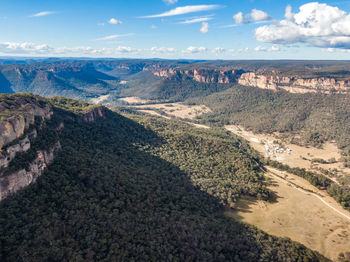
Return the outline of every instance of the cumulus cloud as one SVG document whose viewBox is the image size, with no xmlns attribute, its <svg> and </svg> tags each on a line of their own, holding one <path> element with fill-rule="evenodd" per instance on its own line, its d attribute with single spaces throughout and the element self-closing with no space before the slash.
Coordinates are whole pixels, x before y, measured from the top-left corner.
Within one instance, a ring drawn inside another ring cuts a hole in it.
<svg viewBox="0 0 350 262">
<path fill-rule="evenodd" d="M 157 53 L 164 54 L 175 53 L 176 51 L 176 49 L 175 48 L 159 47 L 152 47 L 151 50 L 152 53 L 157 54 Z"/>
<path fill-rule="evenodd" d="M 253 22 L 259 22 L 269 20 L 271 19 L 270 15 L 263 11 L 255 9 L 252 9 L 251 13 L 245 15 L 241 12 L 239 12 L 233 16 L 233 18 L 236 24 L 245 24 Z"/>
<path fill-rule="evenodd" d="M 100 41 L 112 40 L 118 38 L 131 36 L 135 35 L 132 33 L 128 33 L 130 34 L 118 34 L 110 35 L 103 37 L 95 39 L 95 40 Z"/>
<path fill-rule="evenodd" d="M 198 53 L 202 53 L 207 51 L 207 48 L 203 47 L 197 47 L 191 46 L 189 47 L 185 50 L 183 50 L 183 53 L 191 54 Z"/>
<path fill-rule="evenodd" d="M 148 16 L 144 16 L 143 18 L 154 18 L 165 17 L 181 15 L 190 13 L 206 11 L 217 9 L 221 7 L 220 5 L 190 5 L 188 6 L 178 7 L 174 9 L 172 9 L 166 12 L 159 14 L 152 15 Z"/>
<path fill-rule="evenodd" d="M 273 45 L 269 48 L 261 46 L 258 46 L 254 48 L 254 51 L 259 52 L 273 52 L 280 51 L 280 49 L 277 45 Z"/>
<path fill-rule="evenodd" d="M 108 22 L 108 23 L 116 25 L 124 23 L 123 22 L 117 19 L 113 18 L 111 18 Z"/>
<path fill-rule="evenodd" d="M 9 42 L 0 42 L 0 53 L 4 54 L 21 55 L 30 55 L 53 56 L 81 56 L 85 55 L 90 56 L 111 56 L 109 57 L 117 56 L 123 54 L 139 54 L 142 50 L 124 46 L 120 46 L 113 48 L 104 48 L 96 49 L 96 48 L 80 46 L 81 47 L 59 47 L 55 48 L 45 44 L 36 44 L 28 42 L 21 43 Z"/>
<path fill-rule="evenodd" d="M 203 22 L 201 28 L 200 27 L 200 32 L 204 34 L 208 33 L 209 29 L 209 24 L 207 22 Z"/>
<path fill-rule="evenodd" d="M 163 0 L 163 2 L 169 5 L 174 4 L 178 2 L 178 0 Z"/>
<path fill-rule="evenodd" d="M 253 21 L 262 21 L 271 19 L 271 17 L 265 12 L 260 10 L 254 9 L 253 9 L 250 15 Z"/>
<path fill-rule="evenodd" d="M 350 15 L 337 7 L 330 6 L 326 4 L 322 4 L 317 2 L 313 2 L 299 6 L 299 12 L 294 14 L 293 14 L 290 6 L 287 6 L 285 14 L 285 19 L 277 22 L 276 24 L 263 26 L 256 29 L 255 34 L 257 41 L 264 42 L 279 44 L 307 43 L 317 47 L 332 48 L 339 48 L 350 49 Z"/>
<path fill-rule="evenodd" d="M 178 23 L 180 24 L 191 24 L 196 23 L 205 22 L 209 21 L 213 19 L 213 18 L 208 16 L 206 17 L 201 17 L 189 19 L 188 19 L 184 21 Z"/>
<path fill-rule="evenodd" d="M 254 51 L 261 52 L 266 52 L 267 50 L 267 48 L 260 46 L 258 46 L 254 48 Z"/>
<path fill-rule="evenodd" d="M 49 11 L 41 11 L 43 12 L 36 13 L 30 16 L 33 17 L 40 17 L 54 14 L 57 12 Z"/>
<path fill-rule="evenodd" d="M 244 17 L 242 12 L 239 12 L 233 16 L 233 20 L 234 19 L 236 24 L 243 24 L 247 22 L 245 18 Z"/>
<path fill-rule="evenodd" d="M 38 54 L 50 52 L 54 50 L 54 49 L 49 46 L 45 44 L 39 45 L 33 43 L 27 42 L 22 43 L 8 42 L 1 42 L 0 45 L 0 51 L 4 53 L 8 53 L 25 54 L 27 53 L 32 54 Z"/>
</svg>

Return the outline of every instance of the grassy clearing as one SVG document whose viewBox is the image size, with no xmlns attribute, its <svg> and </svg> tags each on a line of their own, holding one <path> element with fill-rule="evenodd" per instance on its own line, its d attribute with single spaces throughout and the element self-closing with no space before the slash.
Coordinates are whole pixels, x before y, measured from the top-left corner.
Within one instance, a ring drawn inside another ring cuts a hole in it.
<svg viewBox="0 0 350 262">
<path fill-rule="evenodd" d="M 297 167 L 320 173 L 326 175 L 318 170 L 322 169 L 328 171 L 331 173 L 336 169 L 339 176 L 350 176 L 350 168 L 345 168 L 343 162 L 340 161 L 341 157 L 341 152 L 337 147 L 336 143 L 328 142 L 325 143 L 322 148 L 300 146 L 295 144 L 287 144 L 283 143 L 277 134 L 272 135 L 262 134 L 256 134 L 250 131 L 245 130 L 243 127 L 234 125 L 226 125 L 226 129 L 246 139 L 252 147 L 267 157 L 265 145 L 266 141 L 279 141 L 275 144 L 283 145 L 284 148 L 290 148 L 291 150 L 290 154 L 286 153 L 275 153 L 276 160 L 291 167 Z M 316 159 L 324 160 L 324 163 L 312 161 Z M 335 182 L 337 182 L 335 177 L 326 176 Z M 334 158 L 337 161 L 330 163 L 325 163 Z"/>
<path fill-rule="evenodd" d="M 277 196 L 276 203 L 270 203 L 256 200 L 252 198 L 248 198 L 238 201 L 235 211 L 227 211 L 227 215 L 231 216 L 238 220 L 252 224 L 273 235 L 284 237 L 288 237 L 305 245 L 310 248 L 318 251 L 333 260 L 338 258 L 340 252 L 350 252 L 350 220 L 333 210 L 313 194 L 299 189 L 306 189 L 323 196 L 322 199 L 346 215 L 350 214 L 343 209 L 331 198 L 323 192 L 312 186 L 306 181 L 299 177 L 272 169 L 267 174 L 272 183 L 270 189 L 274 191 Z M 282 177 L 286 177 L 286 180 L 276 178 L 275 172 Z M 294 185 L 301 187 L 297 189 Z"/>
<path fill-rule="evenodd" d="M 211 112 L 210 108 L 204 105 L 188 105 L 181 103 L 152 103 L 148 100 L 144 100 L 137 97 L 126 97 L 119 100 L 129 103 L 131 107 L 137 110 L 149 113 L 155 115 L 153 112 L 159 111 L 166 115 L 183 119 L 190 119 L 192 120 L 203 114 Z"/>
</svg>

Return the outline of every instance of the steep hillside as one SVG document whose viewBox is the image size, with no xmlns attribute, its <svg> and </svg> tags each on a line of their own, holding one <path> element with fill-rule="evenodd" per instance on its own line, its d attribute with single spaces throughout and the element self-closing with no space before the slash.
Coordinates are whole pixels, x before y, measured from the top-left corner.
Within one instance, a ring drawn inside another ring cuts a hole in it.
<svg viewBox="0 0 350 262">
<path fill-rule="evenodd" d="M 53 112 L 49 119 L 40 121 L 42 128 L 52 132 L 54 139 L 60 143 L 60 150 L 35 183 L 0 202 L 0 261 L 74 261 L 159 260 L 182 261 L 187 260 L 218 261 L 325 261 L 323 257 L 290 240 L 269 236 L 255 228 L 239 223 L 223 215 L 224 206 L 236 201 L 241 195 L 253 195 L 268 199 L 272 195 L 266 188 L 260 169 L 260 164 L 253 151 L 243 142 L 236 137 L 219 131 L 201 131 L 177 122 L 167 122 L 153 118 L 134 117 L 129 119 L 102 107 L 96 107 L 77 101 L 60 98 L 47 100 L 31 96 L 32 103 Z M 14 101 L 23 100 L 23 95 L 4 96 L 2 102 Z M 23 114 L 12 106 L 7 113 Z M 21 154 L 26 163 L 27 151 Z M 10 143 L 5 142 L 3 148 Z M 17 154 L 12 161 L 18 159 Z"/>
</svg>

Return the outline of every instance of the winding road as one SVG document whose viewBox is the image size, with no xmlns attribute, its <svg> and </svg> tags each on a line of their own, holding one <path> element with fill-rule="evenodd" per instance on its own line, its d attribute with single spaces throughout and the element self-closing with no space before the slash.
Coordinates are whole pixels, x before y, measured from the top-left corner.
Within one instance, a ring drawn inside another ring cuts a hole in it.
<svg viewBox="0 0 350 262">
<path fill-rule="evenodd" d="M 333 206 L 324 200 L 323 198 L 316 194 L 305 190 L 296 186 L 295 185 L 295 184 L 289 181 L 282 178 L 274 172 L 276 172 L 273 168 L 269 167 L 266 168 L 269 170 L 269 174 L 275 178 L 275 179 L 279 180 L 284 183 L 292 185 L 292 187 L 306 194 L 311 195 L 317 198 L 323 203 L 330 208 L 350 221 L 350 216 L 345 213 L 341 211 L 337 208 Z"/>
</svg>

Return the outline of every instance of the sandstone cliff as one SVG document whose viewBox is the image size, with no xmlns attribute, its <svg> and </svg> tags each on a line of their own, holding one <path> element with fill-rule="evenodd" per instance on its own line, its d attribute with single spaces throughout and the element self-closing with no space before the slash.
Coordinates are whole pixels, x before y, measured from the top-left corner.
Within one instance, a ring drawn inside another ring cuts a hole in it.
<svg viewBox="0 0 350 262">
<path fill-rule="evenodd" d="M 251 72 L 247 73 L 243 73 L 238 80 L 238 83 L 245 86 L 251 86 L 260 88 L 265 89 L 269 89 L 273 90 L 282 89 L 292 93 L 297 93 L 320 92 L 326 93 L 333 92 L 345 92 L 350 90 L 350 80 L 340 80 L 333 78 L 322 77 L 316 78 L 309 78 L 289 77 L 281 75 L 275 74 L 262 74 Z"/>
<path fill-rule="evenodd" d="M 96 120 L 96 119 L 100 117 L 104 117 L 105 113 L 105 111 L 104 113 L 105 108 L 101 106 L 97 107 L 96 107 L 91 110 L 87 112 L 82 115 L 82 119 L 87 122 L 92 122 Z"/>
<path fill-rule="evenodd" d="M 48 103 L 42 104 L 33 97 L 31 96 L 19 95 L 6 99 L 0 100 L 0 151 L 3 146 L 22 136 L 24 134 L 25 130 L 29 128 L 29 126 L 35 122 L 35 117 L 39 117 L 45 120 L 51 119 L 50 118 L 53 113 L 51 107 Z"/>
<path fill-rule="evenodd" d="M 217 69 L 205 68 L 201 69 L 201 68 L 195 69 L 197 68 L 189 69 L 174 69 L 171 68 L 167 69 L 162 69 L 154 70 L 153 73 L 155 76 L 168 78 L 175 79 L 187 79 L 202 83 L 234 83 L 237 81 L 238 73 L 236 70 L 228 69 Z"/>
<path fill-rule="evenodd" d="M 329 77 L 314 77 L 292 76 L 288 76 L 284 73 L 279 73 L 273 70 L 271 71 L 257 72 L 246 72 L 242 69 L 218 68 L 192 68 L 188 69 L 178 68 L 166 68 L 154 67 L 154 68 L 143 69 L 151 71 L 155 76 L 172 79 L 187 79 L 202 83 L 236 83 L 247 86 L 257 87 L 263 89 L 275 90 L 282 89 L 289 92 L 294 93 L 323 92 L 322 93 L 338 92 L 338 93 L 350 91 L 350 80 L 346 80 Z"/>
<path fill-rule="evenodd" d="M 38 177 L 42 175 L 46 167 L 52 163 L 57 152 L 61 147 L 60 141 L 56 139 L 45 145 L 47 149 L 41 149 L 34 151 L 31 145 L 37 141 L 38 134 L 45 138 L 45 134 L 41 125 L 45 126 L 45 122 L 49 121 L 54 113 L 54 108 L 48 101 L 35 96 L 17 95 L 0 96 L 0 192 L 0 201 L 12 193 L 35 182 Z M 86 104 L 88 109 L 82 113 L 76 115 L 76 120 L 79 121 L 93 122 L 98 118 L 105 116 L 105 108 L 101 106 L 89 108 L 90 104 Z M 29 150 L 31 153 L 31 160 L 25 163 L 17 164 L 10 169 L 11 163 L 18 154 L 28 154 Z M 61 132 L 64 128 L 64 122 L 59 122 L 55 128 L 55 132 Z M 36 124 L 36 118 L 41 119 L 41 124 Z M 71 116 L 67 115 L 67 119 L 74 120 Z"/>
<path fill-rule="evenodd" d="M 29 163 L 29 168 L 25 169 L 21 169 L 5 176 L 0 177 L 0 201 L 8 196 L 9 194 L 14 193 L 19 190 L 35 182 L 38 177 L 41 176 L 46 167 L 53 162 L 55 154 L 61 147 L 59 140 L 57 143 L 48 150 L 38 150 L 36 159 L 33 162 Z"/>
</svg>

